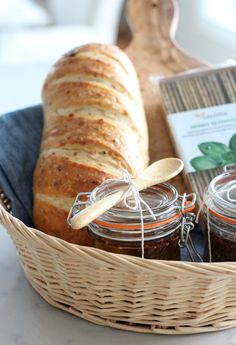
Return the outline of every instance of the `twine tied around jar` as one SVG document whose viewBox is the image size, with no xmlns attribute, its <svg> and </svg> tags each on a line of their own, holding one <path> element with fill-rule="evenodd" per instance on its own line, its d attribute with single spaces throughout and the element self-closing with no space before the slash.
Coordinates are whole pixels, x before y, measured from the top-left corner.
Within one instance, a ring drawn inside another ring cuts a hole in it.
<svg viewBox="0 0 236 345">
<path fill-rule="evenodd" d="M 146 201 L 144 201 L 140 194 L 139 190 L 132 178 L 126 170 L 122 170 L 122 175 L 120 179 L 107 179 L 98 186 L 91 192 L 82 192 L 78 193 L 68 215 L 67 222 L 71 227 L 71 221 L 75 215 L 78 217 L 80 212 L 83 212 L 83 209 L 92 205 L 96 200 L 91 199 L 91 197 L 98 188 L 105 190 L 105 194 L 100 198 L 102 199 L 108 196 L 112 192 L 121 192 L 119 198 L 116 202 L 117 204 L 122 201 L 126 208 L 132 210 L 139 211 L 140 217 L 141 239 L 141 257 L 145 258 L 145 248 L 144 244 L 145 240 L 145 236 L 144 232 L 145 228 L 143 211 L 146 209 L 154 220 L 157 219 L 153 211 Z M 194 255 L 199 262 L 203 260 L 197 251 L 192 240 L 190 233 L 194 228 L 195 214 L 191 212 L 194 208 L 196 197 L 196 193 L 186 194 L 186 192 L 183 196 L 179 195 L 178 199 L 181 199 L 181 205 L 177 204 L 172 205 L 172 211 L 179 211 L 166 220 L 159 221 L 159 225 L 167 224 L 177 219 L 181 219 L 180 228 L 180 238 L 178 244 L 180 248 L 186 248 L 192 261 L 195 262 Z M 99 219 L 93 221 L 98 224 L 101 223 Z M 191 196 L 191 201 L 187 200 Z"/>
<path fill-rule="evenodd" d="M 121 179 L 109 179 L 105 181 L 101 184 L 101 186 L 105 184 L 109 186 L 113 186 L 117 184 L 118 183 L 123 183 L 127 185 L 127 189 L 124 192 L 119 201 L 123 201 L 124 205 L 129 209 L 134 210 L 138 210 L 140 215 L 140 219 L 141 239 L 141 248 L 142 258 L 144 258 L 144 228 L 143 213 L 143 209 L 142 205 L 146 208 L 154 220 L 156 220 L 156 218 L 152 210 L 148 204 L 143 200 L 138 189 L 127 170 L 123 169 L 125 170 L 122 170 L 122 175 Z M 129 200 L 132 196 L 132 200 L 133 204 L 132 205 Z"/>
<path fill-rule="evenodd" d="M 122 184 L 128 186 L 124 190 L 120 198 L 117 203 L 122 201 L 127 208 L 131 210 L 138 210 L 140 214 L 141 241 L 141 254 L 144 259 L 144 226 L 143 213 L 143 209 L 142 204 L 150 214 L 155 221 L 156 217 L 153 212 L 150 206 L 143 200 L 137 187 L 133 181 L 127 170 L 122 170 L 122 175 L 120 179 L 107 179 L 98 186 L 101 187 L 105 186 L 108 189 L 119 191 Z M 85 207 L 91 203 L 88 200 L 91 193 L 89 192 L 83 192 L 78 194 L 72 206 L 68 215 L 67 222 L 71 227 L 71 219 L 77 214 L 81 211 L 81 209 Z M 81 196 L 87 198 L 86 202 L 85 200 L 81 200 Z M 132 204 L 129 202 L 132 196 Z"/>
</svg>

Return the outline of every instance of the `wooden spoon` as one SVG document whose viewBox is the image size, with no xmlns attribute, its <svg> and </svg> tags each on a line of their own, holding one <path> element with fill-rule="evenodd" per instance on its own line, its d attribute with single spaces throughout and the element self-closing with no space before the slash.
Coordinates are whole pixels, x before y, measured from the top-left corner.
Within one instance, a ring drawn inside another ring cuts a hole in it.
<svg viewBox="0 0 236 345">
<path fill-rule="evenodd" d="M 179 174 L 182 170 L 184 165 L 181 159 L 174 158 L 166 158 L 155 162 L 146 168 L 139 176 L 132 180 L 136 187 L 140 191 L 156 184 L 164 182 L 169 180 Z M 70 226 L 74 229 L 80 229 L 86 226 L 95 219 L 118 203 L 123 195 L 124 191 L 128 187 L 124 186 L 126 187 L 98 201 L 84 209 L 75 215 L 70 221 Z"/>
</svg>

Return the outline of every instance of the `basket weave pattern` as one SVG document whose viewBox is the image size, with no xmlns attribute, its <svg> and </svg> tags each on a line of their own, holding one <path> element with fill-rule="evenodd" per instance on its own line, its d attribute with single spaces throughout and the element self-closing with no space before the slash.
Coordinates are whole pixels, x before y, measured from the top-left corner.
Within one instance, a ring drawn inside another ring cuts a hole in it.
<svg viewBox="0 0 236 345">
<path fill-rule="evenodd" d="M 236 268 L 234 263 L 197 264 L 172 261 L 149 260 L 130 256 L 113 254 L 93 248 L 78 246 L 47 235 L 35 229 L 29 228 L 16 218 L 11 215 L 0 205 L 0 223 L 4 225 L 16 246 L 25 273 L 30 283 L 35 289 L 49 304 L 97 324 L 138 332 L 176 334 L 207 332 L 236 326 Z"/>
<path fill-rule="evenodd" d="M 92 248 L 77 246 L 49 236 L 39 231 L 28 227 L 12 216 L 0 205 L 0 223 L 4 225 L 14 242 L 25 273 L 30 283 L 47 302 L 56 307 L 97 324 L 138 332 L 175 334 L 207 332 L 236 326 L 236 263 L 199 264 L 179 262 L 157 261 L 109 253 Z M 172 0 L 128 0 L 128 15 L 133 31 L 133 39 L 127 51 L 137 70 L 140 79 L 150 135 L 150 154 L 152 161 L 163 158 L 174 156 L 174 150 L 169 137 L 159 95 L 157 88 L 150 84 L 150 76 L 155 72 L 158 76 L 168 75 L 201 66 L 200 62 L 180 51 L 172 40 L 173 29 L 171 25 L 175 12 Z M 187 191 L 183 179 L 179 179 L 177 188 L 181 192 Z"/>
</svg>

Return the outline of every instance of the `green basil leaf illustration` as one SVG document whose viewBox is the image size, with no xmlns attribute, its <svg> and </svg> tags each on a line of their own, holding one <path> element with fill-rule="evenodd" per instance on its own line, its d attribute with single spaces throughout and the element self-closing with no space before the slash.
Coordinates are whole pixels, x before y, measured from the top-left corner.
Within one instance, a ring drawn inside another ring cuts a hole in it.
<svg viewBox="0 0 236 345">
<path fill-rule="evenodd" d="M 197 171 L 201 170 L 205 170 L 215 168 L 219 166 L 220 164 L 213 160 L 209 157 L 205 156 L 200 156 L 192 159 L 190 163 L 191 163 L 192 167 Z"/>
<path fill-rule="evenodd" d="M 222 155 L 230 150 L 225 144 L 217 142 L 206 142 L 198 145 L 199 150 L 205 155 L 219 163 L 222 163 Z"/>
<path fill-rule="evenodd" d="M 224 153 L 222 156 L 222 163 L 223 165 L 236 163 L 236 152 L 232 151 L 231 151 Z"/>
<path fill-rule="evenodd" d="M 230 149 L 236 152 L 236 134 L 234 134 L 230 140 L 229 145 Z"/>
</svg>

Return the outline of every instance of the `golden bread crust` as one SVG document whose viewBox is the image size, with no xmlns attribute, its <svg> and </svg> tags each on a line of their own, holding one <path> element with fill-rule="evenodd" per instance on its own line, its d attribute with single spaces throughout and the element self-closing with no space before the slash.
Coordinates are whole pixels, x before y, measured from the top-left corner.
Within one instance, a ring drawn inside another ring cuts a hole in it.
<svg viewBox="0 0 236 345">
<path fill-rule="evenodd" d="M 36 227 L 47 233 L 64 239 L 70 242 L 85 245 L 92 245 L 87 232 L 72 230 L 67 224 L 66 219 L 70 208 L 77 193 L 91 191 L 95 187 L 108 178 L 119 178 L 123 169 L 127 169 L 130 174 L 136 175 L 148 165 L 148 138 L 146 121 L 136 73 L 130 60 L 118 47 L 100 44 L 89 44 L 73 50 L 63 56 L 53 67 L 45 81 L 43 89 L 44 127 L 40 156 L 37 163 L 34 176 L 34 219 Z"/>
<path fill-rule="evenodd" d="M 55 207 L 51 204 L 44 201 L 38 200 L 36 197 L 35 201 L 34 214 L 33 213 L 34 218 L 37 223 L 37 228 L 50 235 L 61 238 L 71 243 L 83 245 L 92 246 L 92 240 L 88 233 L 87 227 L 77 231 L 70 228 L 67 222 L 68 211 Z"/>
<path fill-rule="evenodd" d="M 50 84 L 63 82 L 65 79 L 78 80 L 85 80 L 96 81 L 98 82 L 102 80 L 113 88 L 125 93 L 135 100 L 137 97 L 138 89 L 132 84 L 127 79 L 127 75 L 124 70 L 115 62 L 105 61 L 100 58 L 92 56 L 80 56 L 69 58 L 70 61 L 64 60 L 57 64 L 57 68 L 55 69 L 53 74 L 50 74 L 44 86 L 44 91 L 48 88 Z"/>
<path fill-rule="evenodd" d="M 81 146 L 90 146 L 99 147 L 107 151 L 108 150 L 110 155 L 113 155 L 123 163 L 123 167 L 128 169 L 131 174 L 135 174 L 136 171 L 141 171 L 143 167 L 138 166 L 140 159 L 135 155 L 137 154 L 138 136 L 129 131 L 122 131 L 118 127 L 103 120 L 102 118 L 98 119 L 93 119 L 82 117 L 71 117 L 70 121 L 68 121 L 68 116 L 60 116 L 55 119 L 54 125 L 44 132 L 44 138 L 42 146 L 42 149 L 51 148 L 51 147 L 58 148 L 67 146 L 68 147 L 75 147 L 79 144 Z"/>
<path fill-rule="evenodd" d="M 113 175 L 94 167 L 87 165 L 74 162 L 65 157 L 52 154 L 46 157 L 41 156 L 38 161 L 35 173 L 35 185 L 34 192 L 46 195 L 59 197 L 63 196 L 75 198 L 78 192 L 87 192 L 91 190 L 108 178 L 114 178 Z M 49 178 L 49 176 L 53 176 L 53 178 Z"/>
</svg>

